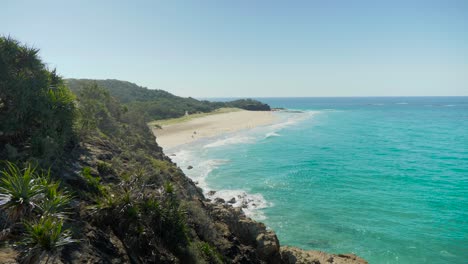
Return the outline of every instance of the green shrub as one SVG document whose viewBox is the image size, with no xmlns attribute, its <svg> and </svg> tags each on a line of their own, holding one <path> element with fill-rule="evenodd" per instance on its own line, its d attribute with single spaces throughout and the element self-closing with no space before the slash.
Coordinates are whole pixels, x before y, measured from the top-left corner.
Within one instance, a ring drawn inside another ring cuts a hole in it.
<svg viewBox="0 0 468 264">
<path fill-rule="evenodd" d="M 85 180 L 88 185 L 90 191 L 101 194 L 103 194 L 105 190 L 103 185 L 100 184 L 101 179 L 100 177 L 96 177 L 92 175 L 91 174 L 91 168 L 89 167 L 84 167 L 81 173 Z"/>
<path fill-rule="evenodd" d="M 97 169 L 100 175 L 107 175 L 113 173 L 113 170 L 110 164 L 106 162 L 102 161 L 98 161 L 97 164 Z"/>
<path fill-rule="evenodd" d="M 168 181 L 166 183 L 165 181 L 164 187 L 164 191 L 168 194 L 172 194 L 174 192 L 174 188 L 172 183 Z"/>
<path fill-rule="evenodd" d="M 40 208 L 42 215 L 54 216 L 60 218 L 64 218 L 66 213 L 69 208 L 69 204 L 71 200 L 71 196 L 66 192 L 60 190 L 60 183 L 56 182 L 52 182 L 50 183 L 46 182 L 43 186 L 44 190 L 44 197 L 38 206 Z"/>
<path fill-rule="evenodd" d="M 190 244 L 188 248 L 187 253 L 189 258 L 185 261 L 188 262 L 198 264 L 217 264 L 228 263 L 221 254 L 217 251 L 215 247 L 211 246 L 208 242 L 198 241 Z"/>
<path fill-rule="evenodd" d="M 152 158 L 151 161 L 152 164 L 154 168 L 158 169 L 162 172 L 166 172 L 167 173 L 173 166 L 173 164 L 167 161 L 163 160 L 156 159 Z"/>
<path fill-rule="evenodd" d="M 21 156 L 12 155 L 4 151 L 0 152 L 0 158 L 12 158 L 16 159 L 21 157 L 34 158 L 41 164 L 49 166 L 63 153 L 65 147 L 73 138 L 73 126 L 75 110 L 74 96 L 64 84 L 62 79 L 57 74 L 55 70 L 50 71 L 40 59 L 38 55 L 39 50 L 22 44 L 9 37 L 0 37 L 0 74 L 1 78 L 0 101 L 0 125 L 1 137 L 18 151 Z"/>
<path fill-rule="evenodd" d="M 39 196 L 43 190 L 36 177 L 36 169 L 29 165 L 22 169 L 10 162 L 6 162 L 6 168 L 0 172 L 2 177 L 0 181 L 0 206 L 7 214 L 9 220 L 15 222 L 20 218 L 25 216 L 29 216 L 39 200 Z"/>
<path fill-rule="evenodd" d="M 209 263 L 220 263 L 220 264 L 224 263 L 222 255 L 217 251 L 215 247 L 211 246 L 209 243 L 205 242 L 197 242 L 196 245 L 198 249 L 202 254 L 203 258 Z"/>
<path fill-rule="evenodd" d="M 40 263 L 43 258 L 47 257 L 46 263 L 48 262 L 49 258 L 55 254 L 58 249 L 66 245 L 77 242 L 76 240 L 72 239 L 71 232 L 72 231 L 63 229 L 63 221 L 59 219 L 51 217 L 41 217 L 38 221 L 24 222 L 25 230 L 21 244 L 24 248 L 22 255 L 23 262 L 28 263 Z"/>
</svg>

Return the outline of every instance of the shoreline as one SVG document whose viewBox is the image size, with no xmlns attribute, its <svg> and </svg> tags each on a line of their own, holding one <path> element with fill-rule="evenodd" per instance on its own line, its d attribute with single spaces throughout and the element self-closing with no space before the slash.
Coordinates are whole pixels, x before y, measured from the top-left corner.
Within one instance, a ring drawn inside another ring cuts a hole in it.
<svg viewBox="0 0 468 264">
<path fill-rule="evenodd" d="M 170 119 L 151 122 L 152 130 L 156 137 L 156 142 L 163 148 L 163 152 L 184 171 L 187 176 L 200 188 L 207 199 L 240 208 L 249 217 L 258 221 L 264 221 L 266 217 L 262 210 L 273 205 L 266 200 L 261 193 L 252 193 L 241 188 L 214 188 L 207 183 L 207 177 L 211 172 L 231 160 L 222 158 L 200 156 L 199 150 L 222 147 L 227 145 L 248 144 L 280 135 L 276 133 L 286 127 L 306 119 L 318 112 L 316 111 L 301 111 L 284 109 L 269 111 L 250 111 L 230 108 L 209 113 L 195 114 L 174 119 Z M 160 124 L 162 128 L 157 128 L 154 124 Z"/>
<path fill-rule="evenodd" d="M 197 116 L 193 118 L 181 118 L 179 122 L 161 121 L 161 128 L 157 128 L 158 121 L 151 122 L 151 128 L 153 133 L 156 137 L 156 142 L 166 151 L 187 144 L 193 143 L 203 139 L 211 138 L 225 134 L 272 124 L 278 120 L 273 111 L 252 111 L 237 109 L 233 109 L 226 112 L 212 113 L 207 115 Z"/>
<path fill-rule="evenodd" d="M 199 157 L 186 154 L 192 152 L 191 147 L 197 148 L 200 144 L 191 144 L 213 139 L 238 132 L 242 132 L 264 126 L 271 127 L 275 130 L 281 130 L 284 125 L 289 125 L 303 118 L 292 120 L 288 119 L 284 120 L 279 116 L 272 114 L 276 111 L 252 111 L 240 110 L 235 112 L 221 113 L 215 113 L 192 118 L 185 118 L 181 121 L 173 122 L 169 120 L 168 125 L 163 125 L 161 129 L 152 127 L 157 143 L 163 148 L 163 152 L 176 164 L 180 166 L 186 176 L 191 179 L 194 185 L 201 189 L 205 198 L 206 206 L 215 212 L 220 212 L 225 217 L 222 221 L 239 232 L 241 237 L 252 235 L 256 242 L 262 245 L 266 243 L 269 245 L 269 252 L 273 259 L 277 258 L 274 263 L 309 263 L 362 264 L 368 264 L 367 261 L 352 253 L 344 254 L 336 254 L 312 249 L 306 250 L 293 246 L 281 244 L 274 230 L 269 229 L 263 221 L 267 218 L 262 217 L 261 209 L 270 206 L 260 193 L 251 193 L 238 189 L 211 189 L 206 184 L 201 184 L 200 180 L 204 182 L 207 175 L 215 168 L 216 164 L 209 171 L 204 171 L 205 175 L 200 175 L 199 166 L 190 166 Z M 198 129 L 197 137 L 192 137 L 192 129 Z M 213 160 L 207 160 L 204 162 L 218 162 L 222 165 L 222 160 L 217 159 Z M 293 111 L 292 114 L 306 114 L 301 111 Z M 180 161 L 181 153 L 184 153 L 184 158 L 190 157 Z M 176 150 L 179 152 L 170 154 L 172 150 Z M 199 174 L 195 178 L 192 174 Z"/>
<path fill-rule="evenodd" d="M 258 193 L 253 194 L 241 189 L 218 189 L 209 187 L 205 179 L 212 170 L 223 164 L 227 160 L 217 159 L 200 160 L 196 153 L 199 148 L 205 148 L 218 147 L 217 143 L 226 144 L 243 144 L 252 137 L 241 135 L 259 128 L 273 126 L 285 122 L 275 111 L 251 111 L 231 108 L 209 113 L 196 114 L 179 118 L 151 122 L 152 130 L 156 137 L 156 141 L 166 155 L 181 168 L 187 176 L 193 180 L 196 186 L 200 188 L 207 199 L 242 209 L 245 214 L 255 220 L 262 221 L 265 217 L 260 209 L 268 207 L 269 203 Z M 199 143 L 209 143 L 199 147 Z M 161 128 L 156 127 L 155 124 L 160 124 Z"/>
</svg>

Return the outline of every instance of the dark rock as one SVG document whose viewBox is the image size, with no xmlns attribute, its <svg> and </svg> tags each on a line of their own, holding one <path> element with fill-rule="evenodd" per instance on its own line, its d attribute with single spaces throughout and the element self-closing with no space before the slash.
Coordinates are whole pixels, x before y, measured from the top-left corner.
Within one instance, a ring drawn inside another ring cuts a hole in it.
<svg viewBox="0 0 468 264">
<path fill-rule="evenodd" d="M 189 170 L 193 169 L 193 166 L 190 165 L 186 168 Z"/>
<path fill-rule="evenodd" d="M 330 254 L 320 251 L 312 250 L 308 250 L 308 251 L 297 248 L 285 246 L 280 248 L 281 256 L 281 260 L 283 264 L 326 264 L 330 263 L 335 264 L 368 264 L 368 262 L 361 258 L 360 258 L 353 254 L 340 254 L 338 255 L 334 254 Z"/>
<path fill-rule="evenodd" d="M 225 200 L 221 198 L 215 198 L 215 200 L 213 200 L 217 203 L 221 203 L 224 204 L 225 202 Z"/>
<path fill-rule="evenodd" d="M 208 196 L 212 196 L 217 193 L 215 192 L 217 191 L 212 190 L 208 192 L 207 194 Z"/>
<path fill-rule="evenodd" d="M 231 204 L 232 204 L 236 203 L 236 199 L 234 197 L 232 198 L 227 202 Z"/>
</svg>

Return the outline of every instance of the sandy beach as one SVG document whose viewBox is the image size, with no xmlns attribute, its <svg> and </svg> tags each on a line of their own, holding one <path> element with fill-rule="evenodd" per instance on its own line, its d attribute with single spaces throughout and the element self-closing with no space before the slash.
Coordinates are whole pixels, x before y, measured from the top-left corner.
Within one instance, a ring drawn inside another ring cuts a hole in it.
<svg viewBox="0 0 468 264">
<path fill-rule="evenodd" d="M 161 128 L 153 128 L 153 132 L 156 136 L 156 141 L 165 151 L 181 145 L 193 142 L 200 139 L 212 137 L 227 133 L 253 128 L 258 126 L 267 125 L 273 123 L 276 119 L 272 111 L 253 111 L 240 110 L 231 112 L 213 114 L 194 118 L 187 121 L 177 122 L 172 124 L 162 125 Z"/>
</svg>

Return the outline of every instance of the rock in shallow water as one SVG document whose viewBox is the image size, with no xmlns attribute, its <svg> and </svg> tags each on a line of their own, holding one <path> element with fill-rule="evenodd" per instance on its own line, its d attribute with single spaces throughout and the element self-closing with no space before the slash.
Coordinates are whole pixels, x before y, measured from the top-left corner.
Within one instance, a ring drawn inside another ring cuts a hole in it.
<svg viewBox="0 0 468 264">
<path fill-rule="evenodd" d="M 221 198 L 215 198 L 215 200 L 213 200 L 217 203 L 221 203 L 224 204 L 225 202 L 225 200 Z"/>
<path fill-rule="evenodd" d="M 361 258 L 353 254 L 329 254 L 321 251 L 311 250 L 306 251 L 301 249 L 287 246 L 280 247 L 281 259 L 282 263 L 287 264 L 368 264 L 368 262 Z"/>
</svg>

